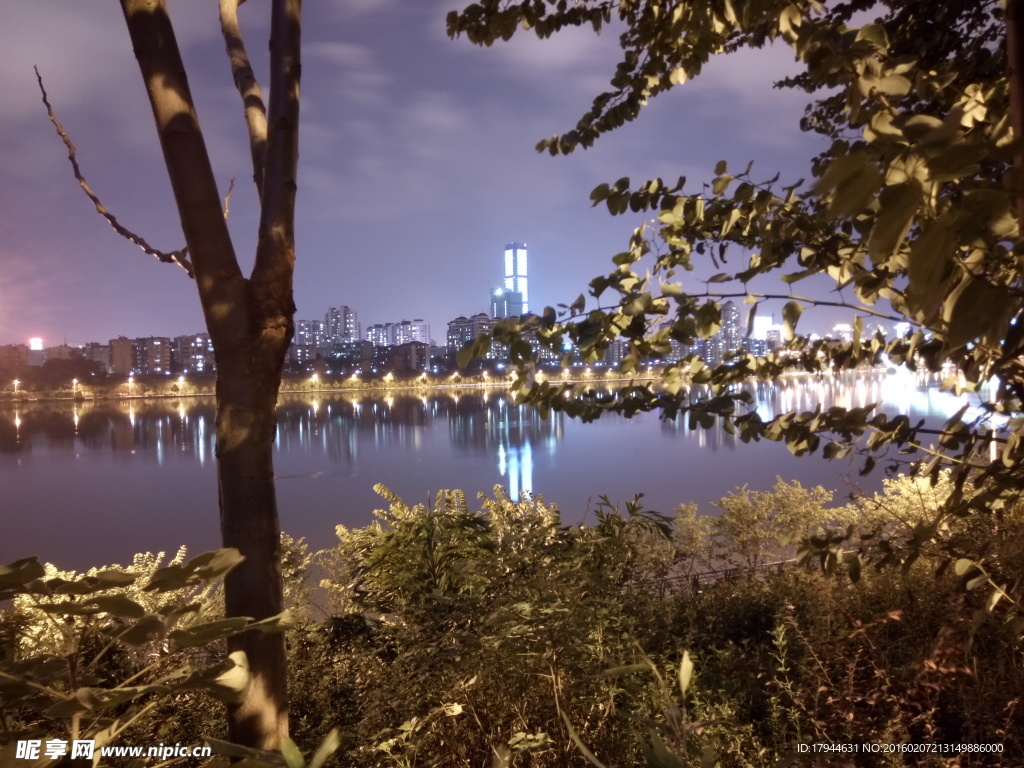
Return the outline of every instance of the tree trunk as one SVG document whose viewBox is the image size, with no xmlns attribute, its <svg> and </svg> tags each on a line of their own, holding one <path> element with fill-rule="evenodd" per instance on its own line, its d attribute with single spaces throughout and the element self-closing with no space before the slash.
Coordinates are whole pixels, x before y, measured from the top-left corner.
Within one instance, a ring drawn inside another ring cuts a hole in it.
<svg viewBox="0 0 1024 768">
<path fill-rule="evenodd" d="M 284 355 L 274 349 L 256 348 L 250 352 L 231 351 L 217 358 L 217 464 L 222 546 L 236 548 L 246 557 L 225 579 L 226 616 L 247 616 L 258 620 L 278 614 L 283 610 L 280 533 L 272 460 L 276 423 L 276 404 Z M 235 743 L 275 750 L 287 732 L 287 693 L 285 636 L 255 631 L 229 638 L 229 651 L 245 651 L 252 674 L 252 684 L 243 702 L 229 706 L 229 739 Z"/>
<path fill-rule="evenodd" d="M 120 0 L 133 46 L 146 86 L 215 355 L 217 370 L 217 469 L 223 546 L 237 548 L 246 559 L 225 578 L 226 615 L 261 620 L 281 612 L 283 599 L 279 526 L 272 461 L 276 422 L 276 406 L 285 354 L 293 331 L 294 210 L 298 143 L 299 51 L 301 0 L 272 0 L 271 105 L 261 197 L 260 234 L 252 277 L 246 279 L 239 268 L 179 51 L 164 0 Z M 284 635 L 249 632 L 228 641 L 231 651 L 245 651 L 253 681 L 241 702 L 229 708 L 229 739 L 246 746 L 275 750 L 287 732 L 287 673 Z"/>
<path fill-rule="evenodd" d="M 1020 141 L 1024 135 L 1024 4 L 1019 0 L 1007 0 L 1005 9 L 1006 23 L 1006 33 L 1007 71 L 1011 122 L 1015 140 Z M 1024 196 L 1018 189 L 1015 204 L 1019 227 L 1024 228 Z M 1013 161 L 1019 174 L 1024 173 L 1024 150 L 1018 149 Z"/>
</svg>

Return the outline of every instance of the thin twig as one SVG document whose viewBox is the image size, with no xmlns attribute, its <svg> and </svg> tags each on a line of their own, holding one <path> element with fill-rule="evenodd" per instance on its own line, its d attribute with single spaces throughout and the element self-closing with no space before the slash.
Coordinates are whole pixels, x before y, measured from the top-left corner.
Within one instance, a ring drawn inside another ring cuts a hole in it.
<svg viewBox="0 0 1024 768">
<path fill-rule="evenodd" d="M 118 234 L 139 246 L 146 253 L 165 263 L 177 263 L 183 268 L 189 277 L 194 279 L 193 268 L 187 256 L 187 247 L 169 253 L 158 250 L 149 245 L 145 239 L 129 230 L 120 224 L 114 215 L 109 212 L 89 186 L 81 172 L 77 159 L 75 146 L 57 118 L 49 101 L 38 67 L 34 67 L 44 104 L 51 122 L 68 150 L 68 157 L 73 169 L 75 177 L 84 192 L 94 205 L 97 211 L 112 227 Z"/>
<path fill-rule="evenodd" d="M 235 183 L 235 177 L 232 177 L 229 184 L 229 188 L 225 197 L 224 204 L 224 218 L 227 222 L 229 215 L 229 204 L 233 191 Z"/>
</svg>

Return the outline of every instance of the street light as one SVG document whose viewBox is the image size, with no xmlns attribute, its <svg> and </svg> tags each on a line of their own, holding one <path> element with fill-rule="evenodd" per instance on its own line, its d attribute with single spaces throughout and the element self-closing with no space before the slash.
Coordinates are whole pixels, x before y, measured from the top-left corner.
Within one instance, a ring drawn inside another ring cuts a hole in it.
<svg viewBox="0 0 1024 768">
<path fill-rule="evenodd" d="M 73 396 L 77 394 L 77 386 L 78 382 L 77 378 L 74 378 L 72 382 L 73 384 Z"/>
<path fill-rule="evenodd" d="M 14 392 L 17 393 L 20 382 L 18 379 L 14 379 L 13 382 L 14 388 Z"/>
</svg>

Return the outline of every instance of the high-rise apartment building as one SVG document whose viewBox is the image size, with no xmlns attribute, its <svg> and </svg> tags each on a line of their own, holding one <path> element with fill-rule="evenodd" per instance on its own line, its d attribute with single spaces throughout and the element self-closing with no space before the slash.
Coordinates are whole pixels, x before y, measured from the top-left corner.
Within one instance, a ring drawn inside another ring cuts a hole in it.
<svg viewBox="0 0 1024 768">
<path fill-rule="evenodd" d="M 175 337 L 172 342 L 172 357 L 175 371 L 183 374 L 200 373 L 212 373 L 215 369 L 213 343 L 207 332 Z"/>
<path fill-rule="evenodd" d="M 397 323 L 372 324 L 367 331 L 367 340 L 376 347 L 395 346 L 415 342 L 430 345 L 430 324 L 422 319 L 416 319 L 412 321 L 403 320 Z"/>
<path fill-rule="evenodd" d="M 493 290 L 491 297 L 491 316 L 497 319 L 515 317 L 519 317 L 525 314 L 523 297 L 520 292 L 509 290 L 505 288 L 497 288 Z"/>
<path fill-rule="evenodd" d="M 403 331 L 407 336 L 406 340 L 401 343 L 405 343 L 405 341 L 417 342 L 429 345 L 431 342 L 430 324 L 422 319 L 415 319 L 412 321 L 403 320 L 401 325 L 406 326 Z"/>
<path fill-rule="evenodd" d="M 448 323 L 447 344 L 449 350 L 456 351 L 483 334 L 489 332 L 493 326 L 493 319 L 482 312 L 469 318 L 461 316 Z"/>
<path fill-rule="evenodd" d="M 133 370 L 140 375 L 167 375 L 171 373 L 171 339 L 166 337 L 147 337 L 134 339 L 133 348 Z"/>
<path fill-rule="evenodd" d="M 393 324 L 389 323 L 383 324 L 378 324 L 370 325 L 367 331 L 367 340 L 375 347 L 391 346 L 393 343 Z"/>
<path fill-rule="evenodd" d="M 326 345 L 326 340 L 325 321 L 315 320 L 295 320 L 294 342 L 296 345 L 314 348 L 319 348 Z"/>
<path fill-rule="evenodd" d="M 529 313 L 529 299 L 527 269 L 527 250 L 525 244 L 513 243 L 504 246 L 504 288 L 508 291 L 513 291 L 521 294 L 522 304 L 522 310 L 519 314 Z"/>
<path fill-rule="evenodd" d="M 110 353 L 110 372 L 119 375 L 128 375 L 133 373 L 135 363 L 134 358 L 134 344 L 132 340 L 122 336 L 109 341 Z"/>
<path fill-rule="evenodd" d="M 728 341 L 734 348 L 739 346 L 745 334 L 742 326 L 740 309 L 733 301 L 728 301 L 722 306 L 721 315 L 721 332 L 728 340 Z"/>
<path fill-rule="evenodd" d="M 324 330 L 327 342 L 332 344 L 344 342 L 357 341 L 361 339 L 361 328 L 356 310 L 344 305 L 339 307 L 328 309 L 325 317 Z"/>
</svg>

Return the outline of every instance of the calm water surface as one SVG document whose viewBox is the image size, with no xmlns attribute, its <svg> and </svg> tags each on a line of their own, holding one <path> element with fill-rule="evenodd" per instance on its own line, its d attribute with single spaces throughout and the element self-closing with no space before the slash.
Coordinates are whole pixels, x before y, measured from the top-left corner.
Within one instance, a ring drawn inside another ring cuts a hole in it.
<svg viewBox="0 0 1024 768">
<path fill-rule="evenodd" d="M 771 486 L 777 476 L 832 488 L 844 496 L 856 488 L 875 490 L 881 483 L 881 472 L 861 479 L 850 460 L 827 462 L 818 456 L 795 459 L 782 444 L 744 444 L 720 430 L 689 432 L 684 420 L 663 421 L 651 413 L 628 419 L 611 415 L 586 425 L 556 414 L 543 421 L 532 408 L 511 403 L 503 391 L 492 389 L 418 397 L 405 395 L 359 399 L 334 395 L 283 398 L 278 410 L 279 430 L 275 458 L 282 527 L 294 536 L 304 536 L 317 548 L 331 545 L 335 525 L 365 526 L 384 502 L 371 488 L 382 482 L 410 502 L 424 502 L 440 489 L 461 488 L 471 497 L 501 484 L 515 497 L 523 490 L 542 495 L 561 509 L 566 520 L 584 520 L 602 494 L 620 502 L 642 492 L 648 507 L 668 513 L 678 504 L 694 500 L 710 511 L 710 504 L 743 483 L 760 490 Z M 136 551 L 173 551 L 183 543 L 194 553 L 217 547 L 219 534 L 214 459 L 214 405 L 211 398 L 88 402 L 39 402 L 0 410 L 0 563 L 34 554 L 68 569 L 129 561 Z M 937 421 L 956 410 L 962 402 L 927 381 L 882 373 L 828 378 L 796 377 L 782 385 L 760 385 L 754 392 L 763 417 L 780 411 L 813 409 L 818 403 L 855 407 L 882 401 L 886 411 Z"/>
</svg>

